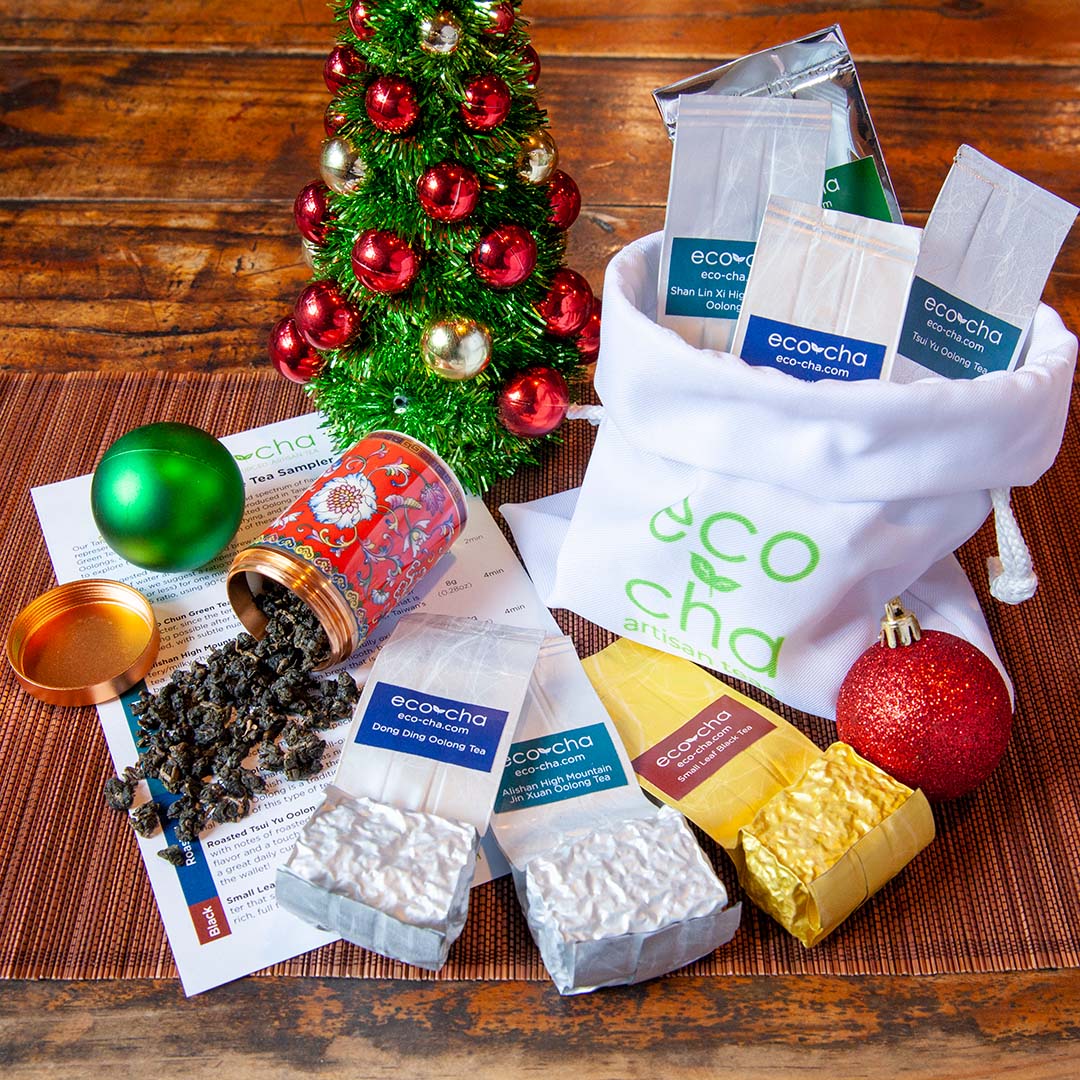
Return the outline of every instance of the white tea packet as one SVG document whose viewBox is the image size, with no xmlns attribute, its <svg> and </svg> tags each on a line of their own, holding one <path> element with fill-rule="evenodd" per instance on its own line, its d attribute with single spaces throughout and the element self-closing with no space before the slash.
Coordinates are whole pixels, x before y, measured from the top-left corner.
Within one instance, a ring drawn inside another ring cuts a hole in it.
<svg viewBox="0 0 1080 1080">
<path fill-rule="evenodd" d="M 682 101 L 672 163 L 658 289 L 657 322 L 678 332 L 693 347 L 728 351 L 754 255 L 755 243 L 769 195 L 778 194 L 805 201 L 817 201 L 823 182 L 831 113 L 825 102 L 776 99 L 697 96 Z"/>
<path fill-rule="evenodd" d="M 728 907 L 727 894 L 682 816 L 667 808 L 657 808 L 641 793 L 625 750 L 584 671 L 569 637 L 549 638 L 542 647 L 527 694 L 516 741 L 511 745 L 491 826 L 499 844 L 512 866 L 516 888 L 532 935 L 559 993 L 568 994 L 642 981 L 686 965 L 728 941 L 738 928 L 741 906 Z"/>
<path fill-rule="evenodd" d="M 1078 208 L 999 165 L 968 145 L 961 145 L 928 220 L 904 321 L 891 381 L 908 382 L 934 374 L 950 378 L 973 378 L 991 371 L 1010 371 L 1016 366 L 1052 265 L 1078 213 Z"/>
<path fill-rule="evenodd" d="M 822 199 L 823 207 L 902 224 L 902 218 L 853 59 L 838 23 L 795 40 L 739 58 L 652 92 L 671 138 L 675 139 L 682 103 L 691 95 L 765 96 L 826 101 L 833 113 Z M 818 201 L 816 196 L 805 201 Z"/>
<path fill-rule="evenodd" d="M 751 365 L 772 367 L 807 381 L 888 379 L 918 255 L 921 230 L 774 197 L 767 208 L 731 351 Z"/>
<path fill-rule="evenodd" d="M 379 654 L 356 710 L 333 783 L 325 800 L 305 826 L 285 865 L 277 870 L 277 900 L 281 907 L 364 948 L 434 971 L 442 966 L 465 921 L 477 847 L 488 825 L 506 759 L 544 632 L 449 616 L 417 613 L 403 617 Z"/>
</svg>

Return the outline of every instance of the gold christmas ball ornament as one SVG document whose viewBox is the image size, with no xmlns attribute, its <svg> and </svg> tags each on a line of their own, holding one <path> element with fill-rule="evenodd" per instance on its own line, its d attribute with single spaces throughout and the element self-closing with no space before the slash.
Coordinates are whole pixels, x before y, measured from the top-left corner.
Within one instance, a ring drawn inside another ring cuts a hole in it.
<svg viewBox="0 0 1080 1080">
<path fill-rule="evenodd" d="M 546 129 L 538 129 L 522 141 L 517 160 L 518 174 L 524 181 L 536 185 L 546 183 L 558 166 L 558 153 L 554 140 Z"/>
<path fill-rule="evenodd" d="M 304 261 L 309 268 L 314 270 L 314 256 L 320 249 L 321 246 L 305 238 L 301 240 L 302 253 Z"/>
<path fill-rule="evenodd" d="M 451 54 L 458 48 L 462 34 L 462 27 L 457 18 L 449 12 L 443 11 L 423 19 L 420 24 L 420 44 L 422 49 L 429 54 L 442 56 Z"/>
<path fill-rule="evenodd" d="M 473 319 L 461 317 L 438 320 L 428 325 L 421 337 L 421 354 L 426 365 L 443 378 L 454 381 L 463 381 L 473 378 L 486 368 L 491 358 L 491 337 L 487 328 Z"/>
<path fill-rule="evenodd" d="M 332 190 L 339 194 L 351 194 L 357 191 L 363 183 L 367 172 L 366 164 L 354 146 L 345 138 L 337 136 L 324 141 L 320 158 L 320 169 L 323 180 Z"/>
</svg>

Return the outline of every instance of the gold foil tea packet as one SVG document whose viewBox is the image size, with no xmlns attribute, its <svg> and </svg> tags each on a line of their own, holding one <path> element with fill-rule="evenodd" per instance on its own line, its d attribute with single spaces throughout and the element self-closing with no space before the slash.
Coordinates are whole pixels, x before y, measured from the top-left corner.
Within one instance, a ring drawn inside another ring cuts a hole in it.
<svg viewBox="0 0 1080 1080">
<path fill-rule="evenodd" d="M 622 738 L 644 789 L 688 816 L 729 852 L 748 896 L 807 946 L 817 943 L 896 874 L 934 837 L 933 819 L 925 796 L 899 783 L 839 742 L 824 753 L 778 715 L 729 687 L 690 662 L 622 639 L 582 663 Z"/>
<path fill-rule="evenodd" d="M 797 782 L 776 795 L 759 810 L 751 823 L 740 830 L 739 843 L 733 855 L 741 882 L 750 899 L 808 947 L 816 945 L 873 894 L 879 890 L 935 837 L 931 807 L 921 791 L 910 789 L 858 755 L 849 745 L 837 742 L 818 758 Z"/>
<path fill-rule="evenodd" d="M 778 194 L 805 201 L 816 201 L 823 181 L 831 112 L 825 102 L 776 99 L 696 96 L 682 102 L 672 164 L 658 286 L 657 323 L 674 330 L 694 347 L 728 351 L 755 252 L 755 244 L 769 195 Z"/>
<path fill-rule="evenodd" d="M 511 745 L 492 822 L 493 834 L 512 865 L 519 900 L 546 967 L 561 994 L 571 994 L 647 980 L 688 964 L 728 941 L 739 927 L 740 905 L 728 906 L 728 896 L 681 814 L 649 802 L 635 781 L 630 761 L 568 638 L 556 637 L 544 642 L 531 680 L 515 742 Z"/>
<path fill-rule="evenodd" d="M 773 196 L 767 206 L 731 350 L 750 365 L 775 368 L 806 381 L 888 379 L 919 251 L 921 230 L 840 212 Z"/>
<path fill-rule="evenodd" d="M 905 382 L 934 375 L 968 380 L 991 371 L 1010 371 L 1017 365 L 1049 273 L 1078 212 L 1076 207 L 1001 166 L 965 144 L 959 150 L 927 222 L 902 329 L 892 381 Z"/>
<path fill-rule="evenodd" d="M 486 830 L 544 632 L 449 616 L 417 613 L 403 617 L 380 652 L 360 698 L 328 797 L 305 825 L 286 864 L 276 873 L 279 906 L 360 946 L 430 970 L 438 970 L 464 925 L 479 839 Z"/>
<path fill-rule="evenodd" d="M 732 95 L 740 97 L 767 97 L 822 101 L 830 107 L 832 115 L 827 164 L 821 201 L 824 207 L 886 221 L 903 222 L 855 65 L 840 27 L 836 24 L 798 39 L 742 57 L 705 72 L 655 90 L 653 95 L 672 140 L 676 135 L 682 104 L 692 96 Z"/>
</svg>

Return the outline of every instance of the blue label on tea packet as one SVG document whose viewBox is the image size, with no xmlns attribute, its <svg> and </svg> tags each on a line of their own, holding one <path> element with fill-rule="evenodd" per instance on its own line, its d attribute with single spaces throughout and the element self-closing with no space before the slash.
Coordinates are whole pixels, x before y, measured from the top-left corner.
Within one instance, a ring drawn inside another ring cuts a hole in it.
<svg viewBox="0 0 1080 1080">
<path fill-rule="evenodd" d="M 499 813 L 550 803 L 625 786 L 628 781 L 608 729 L 602 723 L 511 744 L 494 810 Z"/>
<path fill-rule="evenodd" d="M 740 357 L 751 365 L 772 367 L 807 381 L 834 379 L 851 381 L 880 378 L 886 351 L 885 345 L 807 328 L 752 315 L 748 321 Z"/>
<path fill-rule="evenodd" d="M 971 379 L 988 372 L 1007 370 L 1021 335 L 1021 329 L 980 309 L 917 276 L 913 281 L 897 352 L 929 370 L 948 378 Z"/>
<path fill-rule="evenodd" d="M 718 240 L 675 237 L 672 242 L 665 311 L 667 315 L 733 319 L 738 318 L 756 244 L 752 241 Z"/>
<path fill-rule="evenodd" d="M 507 711 L 455 700 L 379 681 L 375 686 L 355 735 L 355 743 L 382 748 L 490 773 L 495 764 L 497 749 L 508 715 Z"/>
</svg>

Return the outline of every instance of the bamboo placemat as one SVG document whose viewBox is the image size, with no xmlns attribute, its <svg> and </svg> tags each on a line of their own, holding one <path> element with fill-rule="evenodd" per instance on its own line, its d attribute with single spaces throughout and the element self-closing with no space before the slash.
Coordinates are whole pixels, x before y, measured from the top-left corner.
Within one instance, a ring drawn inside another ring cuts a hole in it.
<svg viewBox="0 0 1080 1080">
<path fill-rule="evenodd" d="M 801 973 L 868 974 L 998 971 L 1080 965 L 1080 743 L 1074 731 L 1080 706 L 1080 636 L 1068 620 L 1080 609 L 1074 551 L 1080 512 L 1080 430 L 1072 417 L 1059 461 L 1034 488 L 1014 493 L 1017 515 L 1034 552 L 1041 584 L 1035 599 L 1012 609 L 987 597 L 985 559 L 993 548 L 989 525 L 960 552 L 1018 692 L 1015 730 L 1006 758 L 988 783 L 966 799 L 936 808 L 939 839 L 819 948 L 808 952 L 748 903 L 735 941 L 684 971 L 700 975 Z M 0 687 L 0 977 L 61 978 L 161 977 L 176 974 L 150 888 L 126 821 L 104 808 L 100 788 L 112 770 L 95 711 L 52 709 L 24 695 L 6 667 Z M 185 420 L 222 435 L 310 410 L 304 395 L 271 373 L 14 375 L 0 379 L 0 437 L 8 455 L 0 600 L 4 633 L 20 607 L 55 582 L 28 492 L 30 487 L 89 472 L 111 441 L 134 425 L 157 420 Z M 546 979 L 506 879 L 476 889 L 468 923 L 439 979 Z M 568 424 L 566 444 L 547 455 L 542 469 L 524 471 L 492 492 L 489 505 L 538 497 L 579 483 L 593 437 L 587 423 Z M 380 978 L 431 977 L 340 942 L 269 970 L 277 974 Z M 607 644 L 613 636 L 574 616 L 556 613 L 584 656 Z M 782 710 L 822 746 L 831 741 L 830 723 Z M 709 840 L 702 840 L 735 899 L 741 893 L 725 858 Z"/>
</svg>

